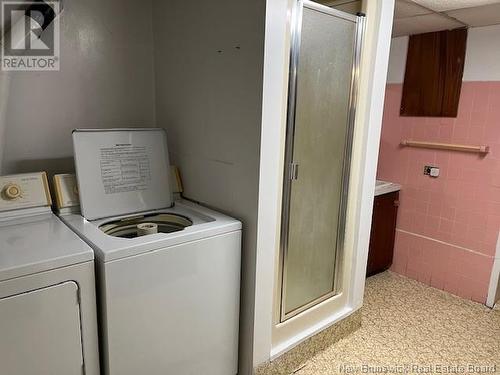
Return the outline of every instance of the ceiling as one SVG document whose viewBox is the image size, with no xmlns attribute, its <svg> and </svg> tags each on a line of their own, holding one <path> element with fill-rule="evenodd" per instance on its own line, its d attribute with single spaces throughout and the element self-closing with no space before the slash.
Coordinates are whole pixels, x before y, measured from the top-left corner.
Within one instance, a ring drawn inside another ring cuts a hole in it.
<svg viewBox="0 0 500 375">
<path fill-rule="evenodd" d="M 476 27 L 500 24 L 500 0 L 396 0 L 393 31 L 393 37 L 465 27 Z M 361 0 L 323 0 L 322 3 L 344 11 L 355 13 L 361 9 Z"/>
<path fill-rule="evenodd" d="M 395 8 L 393 32 L 393 37 L 423 33 L 470 26 L 471 27 L 476 27 L 500 24 L 500 0 L 395 0 Z M 362 0 L 314 0 L 329 6 L 354 14 L 361 11 L 361 6 Z M 366 1 L 375 1 L 373 0 L 363 0 Z M 0 22 L 0 28 L 3 26 Z M 4 1 L 0 0 L 0 4 Z M 22 2 L 27 0 L 19 0 Z"/>
<path fill-rule="evenodd" d="M 500 24 L 500 0 L 396 0 L 395 15 L 393 31 L 393 36 L 409 35 L 455 28 L 467 26 L 474 27 L 493 25 Z"/>
</svg>

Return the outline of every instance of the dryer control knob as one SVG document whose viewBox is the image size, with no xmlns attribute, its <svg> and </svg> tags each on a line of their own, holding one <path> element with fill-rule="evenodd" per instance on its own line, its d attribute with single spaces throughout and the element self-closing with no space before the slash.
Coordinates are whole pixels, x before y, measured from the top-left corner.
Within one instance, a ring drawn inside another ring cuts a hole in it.
<svg viewBox="0 0 500 375">
<path fill-rule="evenodd" d="M 16 184 L 10 184 L 6 185 L 3 190 L 5 197 L 9 200 L 13 200 L 19 198 L 21 195 L 22 191 L 20 186 Z"/>
</svg>

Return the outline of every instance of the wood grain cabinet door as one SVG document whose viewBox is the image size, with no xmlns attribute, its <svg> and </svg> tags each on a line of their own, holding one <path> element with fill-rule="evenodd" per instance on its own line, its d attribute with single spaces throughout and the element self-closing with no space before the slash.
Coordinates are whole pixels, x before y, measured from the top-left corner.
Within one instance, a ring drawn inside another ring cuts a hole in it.
<svg viewBox="0 0 500 375">
<path fill-rule="evenodd" d="M 374 203 L 369 251 L 367 269 L 367 277 L 386 270 L 391 266 L 393 259 L 393 252 L 394 248 L 397 213 L 399 202 L 399 192 L 395 192 L 374 197 Z"/>
<path fill-rule="evenodd" d="M 410 36 L 407 55 L 406 67 L 400 113 L 403 116 L 457 117 L 457 114 L 465 59 L 467 32 L 466 28 L 414 35 Z"/>
</svg>

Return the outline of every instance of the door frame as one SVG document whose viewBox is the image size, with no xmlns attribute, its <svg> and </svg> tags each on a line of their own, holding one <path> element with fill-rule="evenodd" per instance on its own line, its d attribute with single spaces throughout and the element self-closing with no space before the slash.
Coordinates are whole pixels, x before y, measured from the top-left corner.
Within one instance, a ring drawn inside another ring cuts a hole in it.
<svg viewBox="0 0 500 375">
<path fill-rule="evenodd" d="M 280 289 L 279 314 L 281 323 L 307 310 L 312 307 L 337 295 L 342 292 L 342 265 L 349 183 L 355 117 L 363 34 L 365 22 L 365 17 L 361 15 L 353 15 L 307 0 L 298 0 L 292 12 L 291 29 L 290 64 L 289 72 L 285 151 L 285 156 L 283 180 L 282 216 L 280 236 L 279 273 Z M 346 138 L 346 145 L 344 150 L 343 183 L 340 204 L 337 243 L 337 253 L 335 259 L 335 274 L 331 292 L 317 298 L 310 302 L 287 313 L 285 308 L 286 294 L 286 285 L 290 212 L 292 179 L 296 173 L 296 167 L 293 161 L 293 149 L 295 137 L 295 122 L 297 102 L 297 84 L 303 13 L 305 8 L 356 23 L 355 41 L 353 47 L 353 63 L 351 75 L 351 87 L 348 111 L 348 124 Z"/>
</svg>

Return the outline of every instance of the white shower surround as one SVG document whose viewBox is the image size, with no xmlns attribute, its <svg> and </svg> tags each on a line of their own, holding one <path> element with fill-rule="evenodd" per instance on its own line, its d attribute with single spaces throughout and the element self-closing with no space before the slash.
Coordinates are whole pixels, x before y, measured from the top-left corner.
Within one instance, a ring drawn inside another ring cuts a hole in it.
<svg viewBox="0 0 500 375">
<path fill-rule="evenodd" d="M 281 214 L 281 195 L 287 97 L 287 85 L 290 24 L 288 19 L 294 0 L 281 0 L 267 3 L 264 75 L 263 118 L 262 125 L 261 158 L 267 163 L 261 163 L 259 193 L 259 218 L 258 222 L 255 311 L 253 357 L 254 366 L 280 355 L 309 337 L 352 313 L 362 305 L 375 180 L 390 43 L 394 1 L 366 1 L 367 21 L 360 77 L 360 91 L 354 139 L 351 179 L 351 196 L 348 205 L 348 230 L 346 234 L 346 255 L 351 268 L 344 271 L 352 275 L 348 280 L 344 297 L 326 301 L 282 324 L 276 324 L 276 304 L 279 286 L 278 278 L 279 258 L 279 233 Z"/>
</svg>

